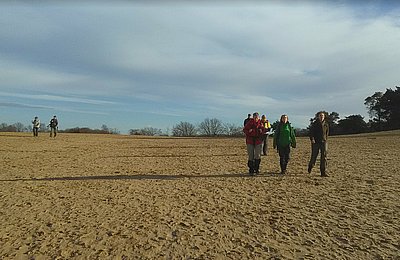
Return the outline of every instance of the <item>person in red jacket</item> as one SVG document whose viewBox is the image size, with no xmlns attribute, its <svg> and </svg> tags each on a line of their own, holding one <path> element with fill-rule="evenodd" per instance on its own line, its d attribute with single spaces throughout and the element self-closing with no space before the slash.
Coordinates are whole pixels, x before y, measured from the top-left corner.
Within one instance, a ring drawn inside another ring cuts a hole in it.
<svg viewBox="0 0 400 260">
<path fill-rule="evenodd" d="M 250 119 L 244 127 L 243 130 L 246 136 L 247 151 L 248 155 L 248 159 L 249 175 L 259 174 L 259 168 L 261 161 L 261 152 L 263 140 L 263 135 L 265 134 L 266 130 L 259 117 L 259 115 L 256 111 L 253 115 L 253 118 Z"/>
</svg>

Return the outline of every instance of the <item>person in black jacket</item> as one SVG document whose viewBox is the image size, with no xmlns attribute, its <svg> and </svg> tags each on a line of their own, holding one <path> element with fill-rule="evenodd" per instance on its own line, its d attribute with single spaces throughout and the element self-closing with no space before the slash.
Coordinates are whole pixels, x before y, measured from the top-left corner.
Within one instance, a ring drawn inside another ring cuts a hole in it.
<svg viewBox="0 0 400 260">
<path fill-rule="evenodd" d="M 38 133 L 40 126 L 40 121 L 38 117 L 36 115 L 34 119 L 32 122 L 33 126 L 32 127 L 34 137 L 38 137 Z"/>
<path fill-rule="evenodd" d="M 251 118 L 251 114 L 248 114 L 248 116 L 244 121 L 244 126 L 246 126 L 246 125 L 249 121 Z"/>
<path fill-rule="evenodd" d="M 326 172 L 327 162 L 326 155 L 327 157 L 327 141 L 329 133 L 329 126 L 326 121 L 326 117 L 325 112 L 321 111 L 317 113 L 317 117 L 315 121 L 311 125 L 310 130 L 311 152 L 311 157 L 308 166 L 308 173 L 311 173 L 312 169 L 315 165 L 318 154 L 321 153 L 320 158 L 320 172 L 322 177 L 326 177 L 328 176 Z"/>
<path fill-rule="evenodd" d="M 50 128 L 50 136 L 51 138 L 54 132 L 54 137 L 56 137 L 58 128 L 58 121 L 56 116 L 53 116 L 53 117 L 50 121 L 49 125 L 51 129 Z"/>
</svg>

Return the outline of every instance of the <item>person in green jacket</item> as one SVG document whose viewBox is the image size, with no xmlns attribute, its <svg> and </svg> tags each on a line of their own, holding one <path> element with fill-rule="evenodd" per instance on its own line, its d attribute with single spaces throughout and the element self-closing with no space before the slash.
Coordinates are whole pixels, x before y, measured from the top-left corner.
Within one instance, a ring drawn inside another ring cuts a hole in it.
<svg viewBox="0 0 400 260">
<path fill-rule="evenodd" d="M 287 165 L 289 161 L 290 157 L 290 147 L 296 148 L 296 139 L 294 130 L 288 120 L 288 116 L 285 114 L 281 116 L 280 121 L 276 130 L 275 130 L 273 142 L 273 148 L 276 149 L 276 147 L 279 154 L 280 162 L 281 174 L 287 174 Z"/>
</svg>

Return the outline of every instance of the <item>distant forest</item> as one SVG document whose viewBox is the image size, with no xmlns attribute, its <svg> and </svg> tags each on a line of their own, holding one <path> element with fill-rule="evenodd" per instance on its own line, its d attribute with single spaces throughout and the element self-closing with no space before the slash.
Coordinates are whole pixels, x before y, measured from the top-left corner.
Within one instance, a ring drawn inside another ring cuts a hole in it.
<svg viewBox="0 0 400 260">
<path fill-rule="evenodd" d="M 352 134 L 400 129 L 400 88 L 396 86 L 395 89 L 386 89 L 386 92 L 376 92 L 372 95 L 366 98 L 364 104 L 368 111 L 370 118 L 367 123 L 361 115 L 349 115 L 342 119 L 337 112 L 332 112 L 324 111 L 327 119 L 330 125 L 330 135 L 337 135 Z M 206 118 L 201 123 L 195 124 L 188 122 L 181 122 L 175 125 L 170 129 L 163 131 L 157 128 L 147 127 L 140 129 L 129 129 L 129 135 L 159 136 L 178 136 L 182 137 L 197 136 L 243 136 L 242 125 L 236 125 L 223 122 L 216 118 Z M 100 129 L 93 129 L 85 127 L 77 127 L 58 131 L 66 133 L 83 133 L 106 134 L 120 134 L 117 128 L 109 128 L 104 123 Z M 19 122 L 10 125 L 3 123 L 0 124 L 0 132 L 27 132 L 32 131 L 32 125 L 26 126 Z M 305 129 L 296 128 L 296 136 L 307 136 L 309 127 Z M 48 132 L 49 128 L 42 122 L 40 129 L 41 132 Z M 277 128 L 279 120 L 271 124 L 273 130 Z M 310 121 L 310 125 L 316 118 L 316 114 Z"/>
</svg>

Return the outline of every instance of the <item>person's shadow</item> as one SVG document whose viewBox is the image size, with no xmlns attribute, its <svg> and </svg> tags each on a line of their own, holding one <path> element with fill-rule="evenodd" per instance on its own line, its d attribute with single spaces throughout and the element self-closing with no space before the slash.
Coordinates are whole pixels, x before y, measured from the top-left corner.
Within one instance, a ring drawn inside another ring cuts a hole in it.
<svg viewBox="0 0 400 260">
<path fill-rule="evenodd" d="M 173 175 L 151 174 L 146 174 L 124 175 L 109 175 L 87 176 L 74 176 L 56 177 L 34 178 L 20 178 L 16 179 L 0 180 L 4 182 L 23 181 L 79 181 L 102 180 L 168 180 L 191 179 L 197 179 L 220 178 L 252 178 L 275 177 L 296 176 L 300 174 L 294 174 L 284 175 L 277 173 L 270 172 L 272 173 L 263 173 L 255 175 L 250 175 L 247 173 L 235 173 L 215 174 L 195 175 L 181 174 Z"/>
</svg>

